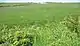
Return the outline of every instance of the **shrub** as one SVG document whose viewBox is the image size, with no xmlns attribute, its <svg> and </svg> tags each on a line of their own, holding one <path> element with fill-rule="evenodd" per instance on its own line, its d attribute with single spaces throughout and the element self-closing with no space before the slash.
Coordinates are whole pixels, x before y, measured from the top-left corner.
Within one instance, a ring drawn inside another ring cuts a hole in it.
<svg viewBox="0 0 80 46">
<path fill-rule="evenodd" d="M 80 27 L 79 29 L 80 25 L 80 24 L 79 20 L 80 22 L 79 18 L 80 16 L 78 15 L 70 15 L 66 17 L 65 17 L 63 22 L 65 26 L 66 24 L 67 28 L 71 30 L 71 32 L 73 32 L 77 33 L 78 36 L 80 32 Z"/>
</svg>

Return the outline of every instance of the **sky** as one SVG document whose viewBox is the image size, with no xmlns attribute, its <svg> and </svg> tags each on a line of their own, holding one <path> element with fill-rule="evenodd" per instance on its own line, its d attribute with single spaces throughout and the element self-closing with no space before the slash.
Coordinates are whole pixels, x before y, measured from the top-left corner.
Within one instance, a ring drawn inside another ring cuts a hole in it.
<svg viewBox="0 0 80 46">
<path fill-rule="evenodd" d="M 0 2 L 80 2 L 80 0 L 0 0 Z"/>
</svg>

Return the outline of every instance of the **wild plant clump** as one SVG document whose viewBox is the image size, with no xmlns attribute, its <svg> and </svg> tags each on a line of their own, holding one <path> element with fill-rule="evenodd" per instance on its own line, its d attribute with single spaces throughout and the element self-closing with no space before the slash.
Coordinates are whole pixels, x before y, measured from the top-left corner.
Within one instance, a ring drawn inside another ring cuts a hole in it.
<svg viewBox="0 0 80 46">
<path fill-rule="evenodd" d="M 78 37 L 80 34 L 80 27 L 79 29 L 80 25 L 80 18 L 79 20 L 80 16 L 80 15 L 70 15 L 66 17 L 65 17 L 63 22 L 66 27 L 72 32 L 73 32 L 77 33 Z"/>
<path fill-rule="evenodd" d="M 0 25 L 2 26 L 0 30 L 1 30 L 0 33 L 0 37 L 1 35 L 0 40 L 0 44 L 6 45 L 9 46 L 32 46 L 34 42 L 34 37 L 35 37 L 33 33 L 29 33 L 25 27 L 23 28 L 19 27 L 21 26 L 17 26 L 7 27 L 10 25 Z"/>
</svg>

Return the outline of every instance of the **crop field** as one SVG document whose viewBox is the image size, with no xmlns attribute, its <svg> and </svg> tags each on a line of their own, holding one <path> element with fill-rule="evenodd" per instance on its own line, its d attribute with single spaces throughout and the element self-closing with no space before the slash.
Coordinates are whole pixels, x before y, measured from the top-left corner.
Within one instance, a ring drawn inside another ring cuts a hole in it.
<svg viewBox="0 0 80 46">
<path fill-rule="evenodd" d="M 7 4 L 0 4 L 1 8 L 0 6 L 0 46 L 80 46 L 80 5 L 79 7 L 80 3 L 58 3 L 42 4 L 20 4 L 13 6 L 13 4 L 9 4 L 5 3 Z"/>
</svg>

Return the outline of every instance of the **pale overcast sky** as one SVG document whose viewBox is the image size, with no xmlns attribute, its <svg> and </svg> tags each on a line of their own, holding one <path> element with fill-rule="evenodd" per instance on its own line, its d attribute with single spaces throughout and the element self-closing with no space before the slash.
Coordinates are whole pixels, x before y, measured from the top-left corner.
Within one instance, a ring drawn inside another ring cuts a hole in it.
<svg viewBox="0 0 80 46">
<path fill-rule="evenodd" d="M 0 2 L 80 2 L 80 0 L 0 0 Z"/>
</svg>

